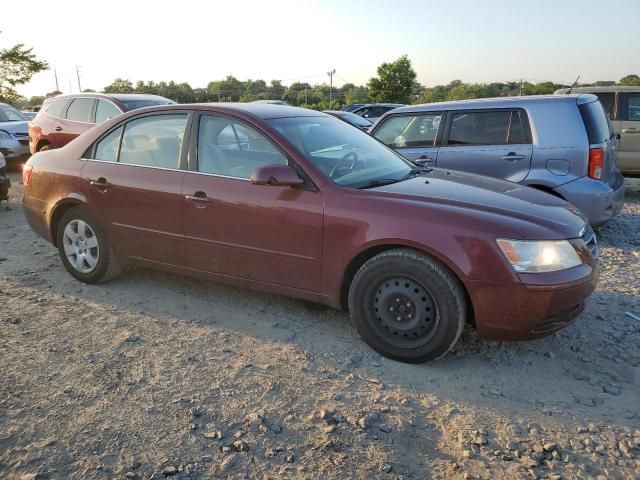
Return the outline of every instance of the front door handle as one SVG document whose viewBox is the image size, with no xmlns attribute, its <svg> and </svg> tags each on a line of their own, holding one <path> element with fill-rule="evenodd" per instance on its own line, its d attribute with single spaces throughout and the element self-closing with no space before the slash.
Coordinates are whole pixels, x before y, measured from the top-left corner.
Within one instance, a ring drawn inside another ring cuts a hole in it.
<svg viewBox="0 0 640 480">
<path fill-rule="evenodd" d="M 421 155 L 415 160 L 414 161 L 415 163 L 422 164 L 426 164 L 433 163 L 435 159 L 426 155 Z"/>
<path fill-rule="evenodd" d="M 640 133 L 640 130 L 636 128 L 624 128 L 626 129 L 622 129 L 622 133 L 632 134 L 635 133 Z"/>
<path fill-rule="evenodd" d="M 502 159 L 510 161 L 517 160 L 521 160 L 525 158 L 525 156 L 523 155 L 516 154 L 515 152 L 511 152 L 504 156 L 502 156 Z"/>
<path fill-rule="evenodd" d="M 62 127 L 58 126 L 53 129 L 58 132 L 62 131 Z"/>
<path fill-rule="evenodd" d="M 105 190 L 113 185 L 107 181 L 104 177 L 101 177 L 96 180 L 88 179 L 89 182 L 91 186 L 100 190 Z"/>
<path fill-rule="evenodd" d="M 186 195 L 185 198 L 186 200 L 194 203 L 200 206 L 204 206 L 205 204 L 213 202 L 212 201 L 212 199 L 207 196 L 205 192 L 201 191 L 197 191 L 192 195 Z"/>
</svg>

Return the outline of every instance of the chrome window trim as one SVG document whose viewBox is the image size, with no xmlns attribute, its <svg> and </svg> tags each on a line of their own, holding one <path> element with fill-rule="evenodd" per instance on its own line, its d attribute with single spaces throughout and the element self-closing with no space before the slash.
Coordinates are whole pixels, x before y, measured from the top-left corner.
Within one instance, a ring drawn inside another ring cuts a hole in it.
<svg viewBox="0 0 640 480">
<path fill-rule="evenodd" d="M 119 161 L 102 160 L 92 159 L 81 157 L 80 160 L 87 162 L 93 162 L 105 164 L 122 165 L 160 170 L 170 171 L 177 172 L 202 175 L 228 179 L 247 181 L 250 182 L 250 178 L 237 177 L 214 174 L 187 170 L 176 168 L 170 168 L 135 164 L 119 162 Z"/>
</svg>

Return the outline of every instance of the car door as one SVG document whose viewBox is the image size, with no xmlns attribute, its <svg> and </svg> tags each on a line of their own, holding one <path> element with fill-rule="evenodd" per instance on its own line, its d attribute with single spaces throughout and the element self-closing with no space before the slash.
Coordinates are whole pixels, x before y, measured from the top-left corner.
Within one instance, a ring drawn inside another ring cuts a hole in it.
<svg viewBox="0 0 640 480">
<path fill-rule="evenodd" d="M 442 112 L 421 112 L 415 113 L 398 114 L 387 116 L 372 134 L 376 138 L 389 147 L 395 150 L 409 160 L 432 166 L 436 163 L 439 148 L 437 142 L 439 135 L 444 125 Z"/>
<path fill-rule="evenodd" d="M 182 198 L 181 187 L 186 165 L 186 147 L 184 137 L 189 117 L 189 112 L 169 111 L 138 116 L 116 127 L 99 139 L 91 150 L 82 171 L 82 177 L 86 184 L 88 208 L 96 214 L 114 242 L 119 253 L 127 257 L 163 264 L 182 266 L 186 265 L 185 245 L 182 226 Z"/>
<path fill-rule="evenodd" d="M 57 148 L 65 145 L 90 128 L 94 125 L 93 120 L 94 117 L 93 112 L 95 101 L 93 98 L 75 98 L 66 110 L 66 115 L 64 119 L 59 119 L 60 125 L 55 128 L 53 145 Z"/>
<path fill-rule="evenodd" d="M 271 164 L 284 164 L 290 162 L 285 153 L 256 128 L 232 117 L 202 114 L 191 130 L 197 139 L 192 143 L 190 171 L 186 175 L 182 186 L 185 236 L 191 268 L 216 274 L 235 277 L 310 291 L 320 290 L 323 231 L 323 207 L 321 193 L 311 186 L 307 188 L 255 185 L 250 181 L 251 173 L 260 166 Z"/>
<path fill-rule="evenodd" d="M 516 109 L 493 109 L 489 110 L 466 110 L 450 112 L 447 119 L 442 145 L 438 152 L 437 167 L 490 176 L 519 183 L 527 176 L 530 168 L 532 153 L 532 145 L 528 119 L 524 110 Z"/>
<path fill-rule="evenodd" d="M 622 92 L 618 94 L 619 102 L 619 106 L 618 115 L 619 119 L 620 145 L 617 164 L 620 169 L 625 173 L 640 173 L 640 92 Z"/>
</svg>

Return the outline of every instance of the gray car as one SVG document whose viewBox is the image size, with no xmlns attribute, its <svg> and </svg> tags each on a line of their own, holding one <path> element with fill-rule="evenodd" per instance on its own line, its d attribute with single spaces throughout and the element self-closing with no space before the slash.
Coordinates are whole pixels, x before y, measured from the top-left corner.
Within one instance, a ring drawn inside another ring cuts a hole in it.
<svg viewBox="0 0 640 480">
<path fill-rule="evenodd" d="M 27 160 L 30 154 L 29 149 L 28 123 L 29 119 L 13 107 L 5 103 L 0 103 L 0 151 L 4 156 L 8 164 L 14 164 Z"/>
<path fill-rule="evenodd" d="M 369 131 L 372 135 L 410 160 L 446 169 L 458 170 L 495 177 L 530 186 L 558 196 L 578 207 L 587 217 L 593 226 L 604 224 L 621 209 L 624 201 L 624 180 L 615 163 L 618 145 L 617 137 L 597 96 L 585 95 L 511 97 L 425 104 L 396 109 L 382 116 Z"/>
<path fill-rule="evenodd" d="M 571 89 L 562 89 L 555 92 L 557 94 L 578 93 L 590 93 L 597 96 L 611 119 L 615 131 L 620 134 L 620 144 L 617 161 L 618 166 L 624 175 L 631 176 L 640 176 L 640 86 L 608 86 L 606 87 L 579 87 Z"/>
</svg>

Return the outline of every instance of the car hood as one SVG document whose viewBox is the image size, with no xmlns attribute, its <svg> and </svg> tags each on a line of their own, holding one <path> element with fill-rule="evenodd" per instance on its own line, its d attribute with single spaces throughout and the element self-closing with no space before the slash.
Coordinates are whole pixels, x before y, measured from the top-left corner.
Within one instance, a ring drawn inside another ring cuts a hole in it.
<svg viewBox="0 0 640 480">
<path fill-rule="evenodd" d="M 12 122 L 0 122 L 0 129 L 9 133 L 21 133 L 28 134 L 28 121 L 14 121 Z"/>
<path fill-rule="evenodd" d="M 546 236 L 556 233 L 556 238 L 577 238 L 587 222 L 585 216 L 574 206 L 557 197 L 539 190 L 514 183 L 483 176 L 461 172 L 436 169 L 431 172 L 405 181 L 370 189 L 369 191 L 424 203 L 446 205 L 461 209 L 467 209 L 515 220 L 544 228 Z"/>
</svg>

